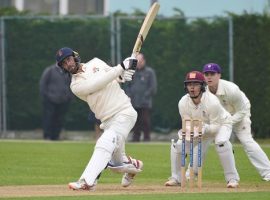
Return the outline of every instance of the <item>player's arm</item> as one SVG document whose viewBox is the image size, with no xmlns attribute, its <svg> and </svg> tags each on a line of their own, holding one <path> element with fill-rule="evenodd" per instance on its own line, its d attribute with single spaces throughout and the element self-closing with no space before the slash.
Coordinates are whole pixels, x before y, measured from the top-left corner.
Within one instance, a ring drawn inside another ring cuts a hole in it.
<svg viewBox="0 0 270 200">
<path fill-rule="evenodd" d="M 185 96 L 183 96 L 180 100 L 178 104 L 178 108 L 180 116 L 181 116 L 182 120 L 185 119 L 189 119 L 190 117 L 189 109 L 191 108 L 188 107 L 187 96 L 186 94 Z"/>
<path fill-rule="evenodd" d="M 234 124 L 239 122 L 242 121 L 245 116 L 248 111 L 249 113 L 250 105 L 250 104 L 248 100 L 240 89 L 238 91 L 234 91 L 232 95 L 232 102 L 233 106 L 236 111 L 235 114 L 232 115 L 232 123 Z"/>
<path fill-rule="evenodd" d="M 213 105 L 212 103 L 210 110 L 209 108 L 209 118 L 210 122 L 208 126 L 206 123 L 205 128 L 205 132 L 208 133 L 212 134 L 216 134 L 222 126 L 231 127 L 231 118 L 230 114 L 226 111 L 218 101 L 215 101 Z"/>
<path fill-rule="evenodd" d="M 119 76 L 121 75 L 124 70 L 128 70 L 134 63 L 138 64 L 136 59 L 127 58 L 129 59 L 126 59 L 120 64 L 114 67 L 108 67 L 105 73 L 100 76 L 98 74 L 91 76 L 91 79 L 83 79 L 80 77 L 74 77 L 75 81 L 71 84 L 71 89 L 74 94 L 81 96 L 85 96 L 89 94 L 93 93 L 103 88 L 114 80 Z M 75 80 L 77 79 L 75 78 L 79 79 L 81 80 Z"/>
<path fill-rule="evenodd" d="M 188 96 L 184 95 L 186 96 L 183 96 L 180 100 L 178 104 L 178 107 L 179 113 L 182 118 L 189 117 L 188 109 L 189 109 L 187 105 L 186 98 Z"/>
</svg>

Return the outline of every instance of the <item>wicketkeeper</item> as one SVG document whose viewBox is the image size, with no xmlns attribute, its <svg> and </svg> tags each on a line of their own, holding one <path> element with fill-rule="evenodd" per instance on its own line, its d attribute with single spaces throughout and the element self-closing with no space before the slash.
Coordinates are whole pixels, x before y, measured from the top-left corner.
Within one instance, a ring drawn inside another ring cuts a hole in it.
<svg viewBox="0 0 270 200">
<path fill-rule="evenodd" d="M 214 141 L 216 150 L 219 156 L 224 172 L 226 182 L 228 188 L 236 188 L 240 179 L 235 165 L 235 161 L 231 144 L 229 140 L 231 135 L 232 127 L 231 115 L 222 107 L 217 98 L 209 92 L 205 92 L 206 83 L 203 74 L 197 71 L 191 71 L 186 76 L 184 83 L 184 87 L 187 94 L 181 98 L 178 105 L 180 116 L 186 119 L 200 119 L 203 123 L 203 136 L 202 149 L 206 150 L 202 154 L 202 161 L 204 160 L 206 152 L 210 143 Z M 167 186 L 176 186 L 181 184 L 181 154 L 182 150 L 181 131 L 177 143 L 172 143 L 171 148 L 171 176 L 165 184 Z M 194 166 L 197 165 L 197 159 L 194 159 Z M 194 167 L 195 175 L 198 168 Z M 196 158 L 196 152 L 195 150 L 193 158 Z M 186 145 L 188 153 L 188 150 L 189 145 Z"/>
</svg>

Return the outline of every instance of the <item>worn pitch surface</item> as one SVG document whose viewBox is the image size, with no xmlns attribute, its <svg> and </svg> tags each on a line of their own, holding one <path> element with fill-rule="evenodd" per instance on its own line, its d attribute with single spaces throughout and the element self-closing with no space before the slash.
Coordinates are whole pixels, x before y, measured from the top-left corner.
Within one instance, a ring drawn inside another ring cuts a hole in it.
<svg viewBox="0 0 270 200">
<path fill-rule="evenodd" d="M 14 186 L 0 186 L 0 199 L 6 197 L 34 197 L 57 196 L 68 196 L 103 195 L 107 195 L 144 194 L 149 194 L 188 193 L 215 193 L 220 192 L 224 193 L 229 192 L 248 192 L 269 191 L 270 189 L 269 184 L 251 185 L 240 185 L 240 187 L 235 189 L 227 189 L 224 183 L 209 184 L 205 183 L 204 184 L 202 189 L 194 188 L 193 189 L 187 188 L 183 189 L 179 187 L 166 187 L 162 185 L 147 185 L 141 184 L 137 185 L 135 184 L 127 188 L 123 188 L 118 184 L 98 184 L 95 191 L 75 191 L 68 189 L 67 185 L 36 185 Z"/>
</svg>

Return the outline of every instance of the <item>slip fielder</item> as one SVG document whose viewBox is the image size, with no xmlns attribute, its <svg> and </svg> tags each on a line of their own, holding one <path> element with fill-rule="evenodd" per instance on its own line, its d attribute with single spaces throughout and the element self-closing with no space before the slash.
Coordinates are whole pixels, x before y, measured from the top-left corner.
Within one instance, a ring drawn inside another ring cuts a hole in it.
<svg viewBox="0 0 270 200">
<path fill-rule="evenodd" d="M 209 63 L 204 65 L 203 70 L 204 75 L 207 85 L 207 90 L 217 96 L 219 100 L 222 105 L 232 116 L 233 132 L 239 140 L 243 146 L 246 153 L 250 161 L 257 170 L 260 175 L 264 181 L 270 181 L 270 162 L 266 154 L 254 139 L 253 139 L 251 131 L 251 122 L 250 118 L 251 114 L 250 110 L 251 106 L 250 102 L 246 96 L 239 88 L 237 85 L 231 82 L 221 79 L 221 69 L 219 65 L 215 63 Z"/>
</svg>

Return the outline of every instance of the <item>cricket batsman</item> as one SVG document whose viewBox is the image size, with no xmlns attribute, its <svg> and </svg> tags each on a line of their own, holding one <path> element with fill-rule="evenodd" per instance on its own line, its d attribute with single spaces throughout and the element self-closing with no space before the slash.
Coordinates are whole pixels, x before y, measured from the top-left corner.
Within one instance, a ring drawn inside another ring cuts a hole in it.
<svg viewBox="0 0 270 200">
<path fill-rule="evenodd" d="M 126 187 L 130 185 L 135 175 L 140 172 L 143 166 L 143 162 L 130 157 L 126 156 L 125 151 L 125 141 L 127 138 L 136 121 L 137 115 L 136 111 L 133 108 L 128 97 L 121 88 L 118 81 L 120 76 L 122 81 L 131 81 L 137 64 L 137 59 L 131 57 L 127 58 L 120 64 L 114 67 L 110 67 L 103 61 L 97 58 L 92 59 L 86 63 L 81 63 L 80 60 L 79 54 L 68 47 L 63 47 L 57 51 L 56 56 L 57 64 L 72 76 L 70 87 L 73 93 L 79 98 L 87 103 L 89 107 L 94 113 L 96 118 L 100 120 L 102 124 L 100 126 L 104 131 L 100 138 L 97 141 L 92 155 L 90 160 L 78 181 L 69 183 L 69 188 L 75 190 L 94 190 L 98 177 L 108 164 L 110 161 L 110 166 L 116 166 L 116 169 L 120 169 L 124 174 L 122 178 L 122 186 Z"/>
</svg>

